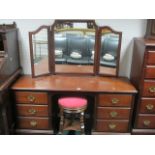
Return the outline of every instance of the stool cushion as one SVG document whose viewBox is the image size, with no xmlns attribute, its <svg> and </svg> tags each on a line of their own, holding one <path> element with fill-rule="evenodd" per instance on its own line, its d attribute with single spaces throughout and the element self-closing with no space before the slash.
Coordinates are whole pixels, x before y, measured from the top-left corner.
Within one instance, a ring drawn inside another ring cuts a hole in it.
<svg viewBox="0 0 155 155">
<path fill-rule="evenodd" d="M 75 97 L 62 97 L 64 98 L 60 98 L 58 101 L 58 104 L 63 107 L 66 108 L 79 108 L 83 107 L 87 105 L 87 100 L 85 98 Z"/>
</svg>

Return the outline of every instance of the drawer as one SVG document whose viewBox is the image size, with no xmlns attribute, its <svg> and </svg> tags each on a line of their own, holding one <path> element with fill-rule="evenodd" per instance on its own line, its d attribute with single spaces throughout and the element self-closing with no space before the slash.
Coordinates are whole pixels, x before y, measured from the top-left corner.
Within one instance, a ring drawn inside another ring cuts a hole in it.
<svg viewBox="0 0 155 155">
<path fill-rule="evenodd" d="M 22 105 L 16 105 L 17 111 L 18 116 L 33 116 L 44 117 L 48 117 L 48 106 L 46 105 L 38 105 L 40 106 L 32 105 L 24 105 L 20 104 Z"/>
<path fill-rule="evenodd" d="M 155 97 L 155 80 L 150 81 L 148 80 L 149 81 L 144 81 L 143 90 L 142 96 L 151 97 Z"/>
<path fill-rule="evenodd" d="M 116 120 L 108 120 L 110 121 L 104 120 L 97 120 L 96 127 L 96 131 L 103 132 L 129 132 L 129 124 L 128 126 L 129 121 L 127 120 L 120 121 Z"/>
<path fill-rule="evenodd" d="M 147 60 L 147 64 L 150 65 L 155 65 L 155 51 L 148 51 L 147 55 L 148 54 Z"/>
<path fill-rule="evenodd" d="M 146 78 L 150 79 L 155 78 L 155 66 L 146 66 L 145 71 L 144 79 L 145 78 Z"/>
<path fill-rule="evenodd" d="M 154 99 L 150 98 L 146 98 L 148 99 L 142 99 L 140 103 L 140 113 L 144 113 L 145 114 L 150 113 L 154 113 L 155 115 L 155 97 Z"/>
<path fill-rule="evenodd" d="M 151 116 L 145 115 L 139 115 L 138 117 L 137 124 L 137 128 L 149 128 L 147 129 L 155 128 L 155 115 L 149 115 Z"/>
<path fill-rule="evenodd" d="M 18 128 L 23 129 L 48 129 L 50 128 L 50 124 L 48 123 L 51 123 L 48 118 L 31 118 L 25 117 L 21 117 L 16 121 L 18 121 L 17 126 Z"/>
<path fill-rule="evenodd" d="M 48 97 L 47 93 L 39 92 L 25 92 L 27 91 L 20 92 L 16 91 L 18 92 L 15 92 L 16 102 L 21 104 L 24 103 L 39 104 L 48 104 Z"/>
<path fill-rule="evenodd" d="M 128 95 L 116 94 L 103 94 L 99 95 L 99 101 L 98 105 L 101 106 L 127 106 L 127 107 L 131 106 L 132 99 L 132 95 Z"/>
<path fill-rule="evenodd" d="M 113 108 L 109 107 L 111 108 L 105 107 L 98 107 L 97 110 L 97 118 L 100 119 L 129 119 L 130 113 L 130 108 Z"/>
</svg>

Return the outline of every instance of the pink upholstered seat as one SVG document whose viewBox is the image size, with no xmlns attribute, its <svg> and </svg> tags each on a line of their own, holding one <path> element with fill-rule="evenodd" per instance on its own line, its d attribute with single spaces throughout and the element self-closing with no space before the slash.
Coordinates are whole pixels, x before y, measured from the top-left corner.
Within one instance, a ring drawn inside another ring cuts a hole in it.
<svg viewBox="0 0 155 155">
<path fill-rule="evenodd" d="M 83 107 L 87 105 L 87 100 L 83 98 L 77 97 L 62 97 L 64 98 L 60 98 L 58 101 L 59 105 L 65 108 L 79 108 Z"/>
</svg>

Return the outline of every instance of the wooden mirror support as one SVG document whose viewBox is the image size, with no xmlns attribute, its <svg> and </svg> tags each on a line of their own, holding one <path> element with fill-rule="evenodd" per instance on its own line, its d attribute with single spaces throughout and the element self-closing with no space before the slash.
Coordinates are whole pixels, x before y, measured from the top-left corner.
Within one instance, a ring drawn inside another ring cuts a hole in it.
<svg viewBox="0 0 155 155">
<path fill-rule="evenodd" d="M 111 76 L 118 76 L 119 66 L 119 62 L 121 43 L 122 33 L 115 31 L 111 28 L 107 26 L 101 27 L 97 26 L 94 20 L 55 20 L 54 24 L 50 26 L 42 26 L 35 31 L 29 33 L 29 35 L 31 58 L 32 77 L 36 77 L 44 75 L 54 74 L 69 75 L 87 75 L 94 76 L 92 75 Z M 110 59 L 110 56 L 113 57 L 113 60 Z M 107 60 L 102 60 L 107 57 Z"/>
</svg>

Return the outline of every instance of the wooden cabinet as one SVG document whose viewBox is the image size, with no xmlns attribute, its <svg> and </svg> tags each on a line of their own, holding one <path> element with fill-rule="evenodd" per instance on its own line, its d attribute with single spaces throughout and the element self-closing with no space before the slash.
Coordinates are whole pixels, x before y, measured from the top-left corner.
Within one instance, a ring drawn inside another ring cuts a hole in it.
<svg viewBox="0 0 155 155">
<path fill-rule="evenodd" d="M 23 134 L 27 133 L 34 134 L 49 134 L 56 133 L 57 129 L 59 125 L 59 115 L 58 98 L 62 96 L 83 96 L 87 98 L 88 102 L 88 107 L 86 111 L 85 118 L 85 128 L 86 132 L 94 134 L 102 134 L 106 133 L 110 134 L 114 133 L 119 134 L 130 133 L 134 99 L 134 97 L 137 92 L 136 90 L 126 78 L 95 77 L 85 76 L 82 77 L 78 76 L 65 76 L 56 75 L 52 76 L 47 76 L 35 78 L 31 78 L 30 76 L 22 76 L 12 87 L 12 89 L 15 99 L 14 105 L 16 110 L 16 133 L 20 133 Z"/>
<path fill-rule="evenodd" d="M 16 128 L 19 129 L 18 132 L 20 131 L 27 130 L 33 130 L 30 132 L 35 133 L 37 129 L 38 130 L 41 130 L 36 133 L 40 132 L 40 134 L 46 133 L 47 130 L 51 130 L 52 123 L 51 122 L 50 111 L 48 98 L 48 94 L 47 92 L 29 91 L 15 91 L 14 94 L 15 100 L 16 118 Z"/>
<path fill-rule="evenodd" d="M 17 78 L 17 77 L 20 73 L 19 53 L 18 50 L 18 40 L 17 35 L 18 37 L 16 25 L 15 23 L 12 24 L 8 25 L 2 24 L 4 25 L 0 25 L 0 134 L 10 134 L 13 132 L 14 124 L 12 104 L 12 100 L 11 95 L 9 89 L 11 85 Z"/>
<path fill-rule="evenodd" d="M 133 54 L 133 59 L 131 73 L 131 80 L 132 82 L 136 87 L 139 91 L 139 92 L 136 99 L 136 103 L 137 107 L 135 107 L 136 111 L 135 112 L 134 126 L 133 131 L 132 129 L 133 134 L 155 134 L 155 124 L 154 126 L 155 120 L 155 93 L 155 41 L 151 40 L 143 39 L 135 39 L 134 49 Z"/>
<path fill-rule="evenodd" d="M 99 94 L 98 97 L 98 101 L 96 115 L 96 131 L 101 132 L 107 132 L 124 133 L 128 133 L 130 132 L 131 124 L 131 119 L 133 108 L 132 110 L 133 104 L 133 95 L 131 94 L 123 94 L 123 92 L 119 94 Z"/>
</svg>

